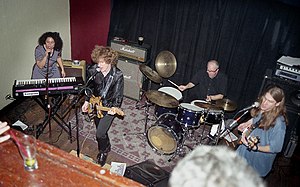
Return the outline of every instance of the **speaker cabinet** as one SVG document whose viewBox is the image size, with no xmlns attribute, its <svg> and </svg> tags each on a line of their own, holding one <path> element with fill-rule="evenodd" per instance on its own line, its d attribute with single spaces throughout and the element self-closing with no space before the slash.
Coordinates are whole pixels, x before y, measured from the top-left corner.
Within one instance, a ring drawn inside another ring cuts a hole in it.
<svg viewBox="0 0 300 187">
<path fill-rule="evenodd" d="M 127 167 L 124 176 L 140 183 L 147 186 L 152 187 L 163 187 L 167 186 L 169 177 L 169 173 L 153 163 L 153 162 L 147 160 L 143 162 L 132 166 Z"/>
<path fill-rule="evenodd" d="M 137 100 L 139 100 L 141 99 L 144 77 L 142 73 L 139 69 L 139 64 L 141 64 L 137 61 L 132 60 L 124 58 L 119 58 L 118 60 L 117 67 L 123 72 L 124 78 L 124 96 Z"/>
<path fill-rule="evenodd" d="M 86 79 L 86 61 L 82 60 L 80 61 L 78 65 L 73 64 L 73 61 L 69 60 L 63 60 L 63 63 L 65 71 L 67 77 L 82 77 L 85 83 Z"/>
<path fill-rule="evenodd" d="M 290 149 L 289 147 L 290 141 L 295 139 L 294 136 L 299 136 L 300 126 L 299 128 L 300 119 L 299 121 L 300 115 L 300 83 L 295 81 L 284 79 L 280 77 L 268 75 L 266 75 L 264 79 L 260 90 L 261 95 L 262 91 L 271 86 L 275 85 L 283 89 L 286 99 L 287 116 L 288 120 L 288 124 L 286 132 L 285 140 L 283 149 L 284 153 L 288 151 L 285 149 Z M 291 155 L 291 153 L 288 154 Z"/>
</svg>

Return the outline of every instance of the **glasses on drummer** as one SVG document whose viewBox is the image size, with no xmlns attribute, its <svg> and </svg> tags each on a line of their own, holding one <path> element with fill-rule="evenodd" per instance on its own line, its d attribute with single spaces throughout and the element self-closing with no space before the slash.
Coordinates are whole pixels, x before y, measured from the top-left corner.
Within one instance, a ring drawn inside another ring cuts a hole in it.
<svg viewBox="0 0 300 187">
<path fill-rule="evenodd" d="M 213 73 L 218 72 L 216 71 L 220 68 L 216 68 L 218 69 L 212 70 L 207 69 L 207 72 Z"/>
</svg>

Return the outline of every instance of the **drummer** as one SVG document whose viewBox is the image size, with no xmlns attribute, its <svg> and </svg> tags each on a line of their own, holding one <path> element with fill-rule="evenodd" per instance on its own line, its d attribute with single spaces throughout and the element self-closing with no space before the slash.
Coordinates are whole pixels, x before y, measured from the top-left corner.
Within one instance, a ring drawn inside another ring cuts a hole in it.
<svg viewBox="0 0 300 187">
<path fill-rule="evenodd" d="M 196 99 L 202 99 L 208 101 L 213 101 L 223 99 L 226 94 L 227 88 L 227 77 L 224 73 L 220 72 L 219 71 L 219 65 L 218 61 L 214 60 L 210 60 L 207 64 L 207 69 L 202 69 L 196 73 L 188 84 L 179 86 L 178 89 L 182 91 L 193 88 L 191 91 L 192 91 L 191 97 L 188 98 L 192 99 L 189 102 Z"/>
</svg>

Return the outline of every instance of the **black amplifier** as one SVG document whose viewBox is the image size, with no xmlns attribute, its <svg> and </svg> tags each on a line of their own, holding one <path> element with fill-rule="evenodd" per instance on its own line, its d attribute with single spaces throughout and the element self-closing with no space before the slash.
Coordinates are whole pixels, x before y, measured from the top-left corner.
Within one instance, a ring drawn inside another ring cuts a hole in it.
<svg viewBox="0 0 300 187">
<path fill-rule="evenodd" d="M 135 42 L 133 42 L 121 39 L 112 39 L 110 43 L 111 48 L 115 50 L 119 53 L 119 55 L 124 57 L 139 61 L 140 62 L 145 62 L 149 59 L 150 55 L 151 46 L 147 44 L 143 43 L 144 44 L 140 45 Z"/>
</svg>

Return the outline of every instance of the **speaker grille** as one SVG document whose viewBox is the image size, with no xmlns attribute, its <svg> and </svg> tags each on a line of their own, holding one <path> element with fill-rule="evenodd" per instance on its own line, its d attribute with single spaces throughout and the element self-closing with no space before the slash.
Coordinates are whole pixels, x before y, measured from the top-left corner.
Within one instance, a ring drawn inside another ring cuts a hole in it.
<svg viewBox="0 0 300 187">
<path fill-rule="evenodd" d="M 123 72 L 124 78 L 124 96 L 137 100 L 140 100 L 141 96 L 142 89 L 144 77 L 142 73 L 139 69 L 139 65 L 138 61 L 135 61 L 123 58 L 119 58 L 118 61 L 117 67 Z"/>
</svg>

